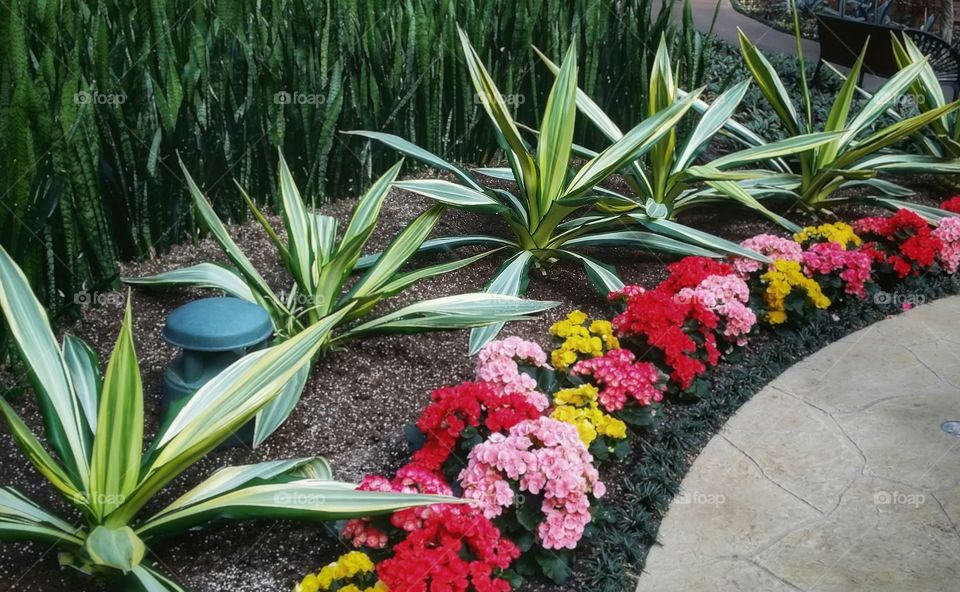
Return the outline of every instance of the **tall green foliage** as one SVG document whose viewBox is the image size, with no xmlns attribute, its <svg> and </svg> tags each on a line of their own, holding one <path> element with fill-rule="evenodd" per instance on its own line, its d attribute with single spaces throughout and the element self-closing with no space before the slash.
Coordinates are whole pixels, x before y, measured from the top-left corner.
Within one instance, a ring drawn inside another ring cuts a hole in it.
<svg viewBox="0 0 960 592">
<path fill-rule="evenodd" d="M 383 152 L 372 154 L 365 142 L 335 133 L 342 129 L 377 129 L 401 134 L 431 150 L 461 161 L 481 162 L 496 149 L 496 136 L 482 122 L 484 114 L 462 65 L 455 23 L 464 23 L 484 62 L 497 65 L 492 75 L 510 85 L 502 89 L 520 120 L 530 121 L 541 111 L 552 78 L 528 51 L 533 43 L 553 56 L 577 40 L 582 88 L 623 120 L 643 103 L 654 47 L 649 41 L 672 29 L 668 13 L 651 0 L 260 0 L 144 0 L 134 3 L 121 0 L 11 0 L 0 5 L 0 37 L 7 41 L 0 59 L 0 185 L 4 188 L 0 220 L 6 231 L 0 241 L 22 263 L 35 288 L 54 310 L 73 303 L 76 292 L 106 287 L 117 278 L 116 259 L 148 256 L 198 232 L 189 196 L 176 167 L 177 154 L 210 195 L 220 216 L 236 219 L 246 216 L 246 206 L 230 188 L 234 177 L 261 203 L 277 197 L 270 164 L 278 146 L 283 150 L 305 195 L 320 197 L 352 194 L 387 164 Z M 703 61 L 690 57 L 689 77 L 703 77 Z M 690 29 L 685 35 L 669 34 L 687 49 L 697 42 Z M 618 72 L 615 82 L 605 79 L 608 72 Z"/>
</svg>

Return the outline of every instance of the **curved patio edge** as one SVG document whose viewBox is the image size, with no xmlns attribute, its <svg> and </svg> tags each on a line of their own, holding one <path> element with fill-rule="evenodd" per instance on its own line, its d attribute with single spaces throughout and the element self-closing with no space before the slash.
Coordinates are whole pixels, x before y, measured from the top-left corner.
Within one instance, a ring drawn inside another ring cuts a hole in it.
<svg viewBox="0 0 960 592">
<path fill-rule="evenodd" d="M 696 458 L 660 527 L 657 546 L 651 550 L 636 592 L 744 590 L 821 592 L 861 590 L 955 589 L 960 567 L 960 438 L 941 431 L 943 421 L 960 419 L 960 297 L 952 295 L 852 333 L 791 367 L 741 407 Z"/>
</svg>

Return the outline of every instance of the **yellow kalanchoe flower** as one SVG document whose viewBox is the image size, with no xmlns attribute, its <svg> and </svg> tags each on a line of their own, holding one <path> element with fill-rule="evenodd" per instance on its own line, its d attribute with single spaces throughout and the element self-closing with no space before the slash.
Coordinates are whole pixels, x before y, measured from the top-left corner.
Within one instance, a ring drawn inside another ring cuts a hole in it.
<svg viewBox="0 0 960 592">
<path fill-rule="evenodd" d="M 584 384 L 574 388 L 562 389 L 554 394 L 553 401 L 555 408 L 551 414 L 551 418 L 573 425 L 577 430 L 581 439 L 587 447 L 599 436 L 609 437 L 615 439 L 626 439 L 626 424 L 612 416 L 605 413 L 599 408 L 597 387 L 589 384 Z"/>
<path fill-rule="evenodd" d="M 842 222 L 806 227 L 800 232 L 794 235 L 794 240 L 802 245 L 807 245 L 808 243 L 821 240 L 838 244 L 845 250 L 850 245 L 857 247 L 862 244 L 862 239 L 858 236 L 850 225 Z"/>
<path fill-rule="evenodd" d="M 294 592 L 315 592 L 328 591 L 336 583 L 373 572 L 375 568 L 374 562 L 364 553 L 359 551 L 352 551 L 341 556 L 335 561 L 322 568 L 319 573 L 308 575 L 294 588 Z M 339 592 L 387 592 L 387 586 L 378 580 L 374 586 L 361 589 L 356 584 L 350 583 L 338 587 Z"/>
<path fill-rule="evenodd" d="M 786 305 L 786 298 L 796 289 L 803 290 L 811 304 L 818 309 L 827 309 L 832 302 L 823 293 L 819 284 L 804 274 L 800 262 L 781 260 L 775 260 L 767 272 L 762 275 L 761 280 L 767 285 L 763 296 L 767 307 L 767 321 L 772 324 L 782 324 L 787 320 Z"/>
<path fill-rule="evenodd" d="M 566 318 L 554 324 L 550 329 L 551 334 L 564 340 L 560 346 L 551 352 L 551 363 L 556 369 L 564 370 L 576 363 L 581 356 L 594 357 L 602 356 L 607 350 L 619 348 L 619 340 L 614 336 L 612 326 L 609 321 L 593 321 L 588 328 L 585 324 L 589 317 L 581 311 L 575 310 L 570 312 Z"/>
</svg>

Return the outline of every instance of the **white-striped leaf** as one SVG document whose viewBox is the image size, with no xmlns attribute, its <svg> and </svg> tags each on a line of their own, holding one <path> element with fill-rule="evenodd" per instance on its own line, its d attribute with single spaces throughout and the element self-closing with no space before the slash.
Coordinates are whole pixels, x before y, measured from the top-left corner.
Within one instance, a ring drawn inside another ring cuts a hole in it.
<svg viewBox="0 0 960 592">
<path fill-rule="evenodd" d="M 101 381 L 98 357 L 94 351 L 82 340 L 70 334 L 66 334 L 63 339 L 63 352 L 64 360 L 77 396 L 91 432 L 96 434 Z"/>
<path fill-rule="evenodd" d="M 505 261 L 502 267 L 486 287 L 485 292 L 492 295 L 500 295 L 510 297 L 518 297 L 524 293 L 528 279 L 527 274 L 534 256 L 528 251 L 521 251 Z M 477 353 L 482 347 L 496 336 L 504 326 L 505 322 L 499 322 L 480 328 L 473 329 L 470 334 L 469 349 L 471 355 Z"/>
<path fill-rule="evenodd" d="M 201 263 L 192 266 L 160 273 L 155 275 L 136 278 L 125 277 L 121 280 L 127 284 L 141 286 L 186 286 L 204 288 L 219 289 L 231 296 L 255 303 L 257 300 L 248 285 L 233 271 L 213 263 Z"/>
<path fill-rule="evenodd" d="M 85 488 L 89 478 L 90 434 L 81 404 L 75 393 L 60 349 L 51 330 L 46 313 L 34 295 L 25 276 L 7 252 L 0 246 L 0 302 L 11 336 L 16 344 L 33 384 L 43 416 L 48 441 L 66 464 L 69 472 L 78 479 L 78 483 Z"/>
<path fill-rule="evenodd" d="M 462 180 L 469 187 L 478 191 L 483 191 L 483 187 L 465 170 L 401 137 L 388 133 L 359 130 L 341 132 L 345 134 L 365 137 L 379 141 L 403 154 L 413 158 L 436 169 L 445 170 L 452 173 Z"/>
<path fill-rule="evenodd" d="M 486 194 L 452 182 L 440 179 L 423 179 L 419 180 L 401 181 L 394 183 L 395 187 L 422 195 L 443 204 L 452 206 L 456 208 L 479 213 L 499 213 L 508 209 L 495 199 Z"/>
<path fill-rule="evenodd" d="M 102 518 L 118 507 L 139 482 L 144 419 L 143 404 L 143 392 L 139 367 L 132 335 L 132 322 L 131 303 L 128 297 L 123 323 L 105 374 L 100 400 L 98 419 L 98 429 L 94 439 L 89 490 L 90 502 L 98 517 Z"/>
</svg>

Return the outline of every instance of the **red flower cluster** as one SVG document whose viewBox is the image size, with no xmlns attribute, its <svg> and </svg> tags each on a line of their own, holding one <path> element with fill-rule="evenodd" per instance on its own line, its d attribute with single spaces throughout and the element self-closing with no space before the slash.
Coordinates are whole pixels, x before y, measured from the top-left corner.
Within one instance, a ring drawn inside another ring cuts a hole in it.
<svg viewBox="0 0 960 592">
<path fill-rule="evenodd" d="M 671 275 L 658 285 L 656 290 L 672 295 L 685 288 L 695 288 L 708 277 L 716 275 L 721 276 L 732 275 L 736 273 L 732 265 L 711 258 L 694 256 L 689 256 L 666 266 Z"/>
<path fill-rule="evenodd" d="M 426 437 L 426 443 L 413 455 L 412 464 L 434 472 L 439 472 L 457 445 L 464 429 L 468 427 L 483 427 L 491 433 L 505 432 L 523 420 L 540 418 L 541 412 L 522 394 L 509 394 L 499 395 L 484 383 L 467 382 L 457 386 L 437 389 L 431 395 L 432 403 L 427 405 L 416 425 Z"/>
<path fill-rule="evenodd" d="M 634 291 L 627 301 L 626 310 L 613 319 L 613 326 L 620 337 L 642 337 L 647 345 L 661 351 L 666 365 L 670 368 L 671 378 L 684 389 L 689 388 L 695 379 L 706 370 L 707 365 L 715 365 L 719 359 L 720 353 L 716 344 L 715 330 L 718 324 L 718 317 L 697 299 L 674 299 L 675 293 L 668 290 L 679 287 L 695 286 L 708 276 L 716 273 L 716 269 L 708 269 L 707 265 L 715 262 L 701 258 L 687 258 L 670 266 L 678 274 L 660 284 L 656 289 L 644 292 Z M 732 274 L 732 268 L 726 266 L 721 273 Z M 697 266 L 702 266 L 704 273 L 698 273 Z"/>
<path fill-rule="evenodd" d="M 420 526 L 393 548 L 394 556 L 377 564 L 377 575 L 389 589 L 406 592 L 462 592 L 468 590 L 479 592 L 509 592 L 511 588 L 507 580 L 497 577 L 495 570 L 509 568 L 512 561 L 519 557 L 520 551 L 513 543 L 503 537 L 498 529 L 477 510 L 461 506 L 438 506 Z"/>
<path fill-rule="evenodd" d="M 409 463 L 398 470 L 393 481 L 378 475 L 366 475 L 356 490 L 362 491 L 372 491 L 445 495 L 452 495 L 452 490 L 438 474 Z M 385 548 L 389 537 L 368 518 L 359 518 L 347 521 L 341 534 L 345 540 L 352 540 L 355 547 Z M 390 522 L 393 526 L 409 532 L 419 528 L 443 505 L 413 507 L 395 512 L 390 518 Z"/>
<path fill-rule="evenodd" d="M 960 213 L 960 195 L 952 197 L 945 201 L 941 203 L 940 207 L 945 210 L 956 213 Z"/>
<path fill-rule="evenodd" d="M 919 275 L 922 270 L 932 265 L 943 247 L 941 240 L 934 235 L 928 223 L 912 211 L 900 209 L 891 217 L 870 217 L 857 220 L 853 225 L 858 234 L 871 240 L 861 249 L 877 262 L 889 264 L 900 279 L 910 275 Z"/>
</svg>

